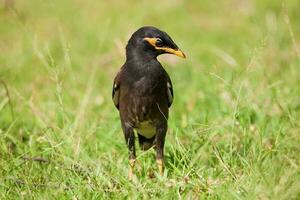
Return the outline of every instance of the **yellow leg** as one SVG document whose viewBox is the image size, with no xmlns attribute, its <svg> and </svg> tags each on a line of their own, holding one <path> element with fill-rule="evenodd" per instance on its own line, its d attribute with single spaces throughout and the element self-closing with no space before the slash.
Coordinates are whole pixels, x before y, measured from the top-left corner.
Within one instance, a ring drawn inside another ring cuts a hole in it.
<svg viewBox="0 0 300 200">
<path fill-rule="evenodd" d="M 163 174 L 163 160 L 161 159 L 157 159 L 156 161 L 158 166 L 159 172 L 162 177 Z"/>
<path fill-rule="evenodd" d="M 130 159 L 129 163 L 130 167 L 129 172 L 129 180 L 132 180 L 134 173 L 135 160 L 136 161 L 135 159 Z"/>
</svg>

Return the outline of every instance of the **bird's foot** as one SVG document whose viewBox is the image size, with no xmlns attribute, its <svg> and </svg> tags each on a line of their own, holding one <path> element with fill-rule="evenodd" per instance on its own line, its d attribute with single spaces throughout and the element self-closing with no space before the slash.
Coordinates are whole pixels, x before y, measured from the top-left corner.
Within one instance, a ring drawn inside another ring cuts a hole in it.
<svg viewBox="0 0 300 200">
<path fill-rule="evenodd" d="M 133 179 L 134 171 L 135 161 L 137 160 L 133 159 L 130 159 L 129 164 L 130 166 L 129 173 L 128 177 L 129 175 L 129 180 L 132 180 Z"/>
<path fill-rule="evenodd" d="M 135 163 L 135 167 L 136 171 L 141 172 L 142 168 L 142 165 L 139 160 L 136 160 Z"/>
</svg>

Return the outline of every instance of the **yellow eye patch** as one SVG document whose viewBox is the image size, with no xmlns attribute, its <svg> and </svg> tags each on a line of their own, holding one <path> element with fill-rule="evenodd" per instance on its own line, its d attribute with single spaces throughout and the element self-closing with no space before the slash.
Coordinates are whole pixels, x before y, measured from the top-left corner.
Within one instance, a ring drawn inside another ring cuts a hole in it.
<svg viewBox="0 0 300 200">
<path fill-rule="evenodd" d="M 146 41 L 151 45 L 155 47 L 156 47 L 156 44 L 157 38 L 149 38 L 147 37 L 143 39 Z"/>
<path fill-rule="evenodd" d="M 180 50 L 178 49 L 173 49 L 169 47 L 158 47 L 156 44 L 156 43 L 158 39 L 159 38 L 153 38 L 145 37 L 144 40 L 146 41 L 156 49 L 158 50 L 162 50 L 167 53 L 173 54 L 183 58 L 186 58 L 185 54 Z"/>
</svg>

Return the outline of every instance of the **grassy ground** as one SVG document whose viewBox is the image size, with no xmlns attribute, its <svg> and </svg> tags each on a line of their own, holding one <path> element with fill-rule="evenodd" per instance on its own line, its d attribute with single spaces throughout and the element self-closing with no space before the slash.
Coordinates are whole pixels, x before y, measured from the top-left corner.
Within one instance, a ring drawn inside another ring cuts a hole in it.
<svg viewBox="0 0 300 200">
<path fill-rule="evenodd" d="M 33 0 L 15 2 L 12 8 L 4 9 L 1 3 L 0 14 L 0 199 L 130 199 L 300 199 L 300 135 L 300 17 L 298 0 L 287 0 L 283 2 L 271 0 L 189 1 L 173 0 L 156 2 L 146 1 L 92 1 Z M 128 167 L 127 152 L 117 113 L 111 100 L 111 90 L 113 77 L 124 61 L 124 48 L 131 33 L 142 25 L 154 25 L 168 32 L 188 56 L 186 61 L 169 55 L 159 57 L 173 80 L 175 99 L 170 115 L 168 135 L 166 141 L 166 168 L 164 177 L 156 177 L 155 151 L 138 152 L 140 167 L 133 182 L 127 180 Z M 6 85 L 10 95 L 9 100 L 4 85 Z"/>
</svg>

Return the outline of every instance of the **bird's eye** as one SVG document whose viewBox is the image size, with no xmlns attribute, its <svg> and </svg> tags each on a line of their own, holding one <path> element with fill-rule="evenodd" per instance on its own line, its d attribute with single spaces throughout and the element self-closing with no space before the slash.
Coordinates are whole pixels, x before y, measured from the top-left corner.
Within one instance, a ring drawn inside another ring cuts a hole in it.
<svg viewBox="0 0 300 200">
<path fill-rule="evenodd" d="M 155 45 L 158 47 L 162 47 L 163 45 L 163 41 L 159 38 L 157 38 Z"/>
</svg>

